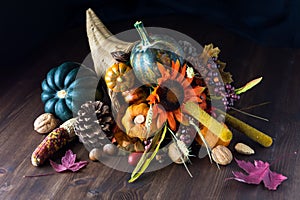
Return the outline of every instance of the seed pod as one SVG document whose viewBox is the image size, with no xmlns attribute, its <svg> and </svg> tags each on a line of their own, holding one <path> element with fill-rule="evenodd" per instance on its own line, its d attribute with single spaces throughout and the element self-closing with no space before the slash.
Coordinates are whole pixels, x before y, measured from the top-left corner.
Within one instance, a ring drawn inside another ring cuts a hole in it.
<svg viewBox="0 0 300 200">
<path fill-rule="evenodd" d="M 235 149 L 238 153 L 246 155 L 251 155 L 255 153 L 255 152 L 252 148 L 245 144 L 241 143 L 237 143 L 235 146 Z"/>
</svg>

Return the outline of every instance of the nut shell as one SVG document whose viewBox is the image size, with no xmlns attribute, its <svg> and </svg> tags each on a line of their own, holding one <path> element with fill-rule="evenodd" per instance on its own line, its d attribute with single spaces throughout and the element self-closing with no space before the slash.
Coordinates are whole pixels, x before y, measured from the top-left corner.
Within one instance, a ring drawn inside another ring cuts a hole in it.
<svg viewBox="0 0 300 200">
<path fill-rule="evenodd" d="M 235 145 L 235 149 L 238 153 L 246 155 L 251 155 L 255 153 L 255 152 L 252 148 L 247 145 L 243 143 L 238 143 Z"/>
<path fill-rule="evenodd" d="M 50 132 L 56 128 L 59 124 L 59 121 L 53 114 L 49 113 L 43 113 L 39 117 L 38 116 L 34 122 L 34 130 L 39 133 L 41 134 L 45 134 Z"/>
<path fill-rule="evenodd" d="M 216 146 L 216 147 L 212 149 L 212 159 L 217 163 L 221 165 L 226 165 L 230 164 L 233 158 L 233 156 L 230 150 L 226 147 L 222 145 L 220 145 Z"/>
</svg>

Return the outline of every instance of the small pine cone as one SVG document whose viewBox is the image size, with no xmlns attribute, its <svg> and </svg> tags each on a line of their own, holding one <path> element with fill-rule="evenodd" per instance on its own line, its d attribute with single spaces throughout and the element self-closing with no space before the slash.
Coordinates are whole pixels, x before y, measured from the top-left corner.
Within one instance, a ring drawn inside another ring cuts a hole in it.
<svg viewBox="0 0 300 200">
<path fill-rule="evenodd" d="M 130 59 L 130 52 L 118 51 L 114 51 L 116 52 L 112 52 L 111 54 L 114 59 L 119 62 L 123 62 L 125 63 L 129 61 Z"/>
<path fill-rule="evenodd" d="M 98 101 L 89 101 L 83 104 L 78 112 L 78 117 L 75 124 L 75 132 L 79 137 L 80 141 L 84 144 L 88 151 L 94 148 L 100 148 L 105 144 L 109 142 L 112 137 L 112 130 L 115 124 L 110 107 L 102 102 Z"/>
</svg>

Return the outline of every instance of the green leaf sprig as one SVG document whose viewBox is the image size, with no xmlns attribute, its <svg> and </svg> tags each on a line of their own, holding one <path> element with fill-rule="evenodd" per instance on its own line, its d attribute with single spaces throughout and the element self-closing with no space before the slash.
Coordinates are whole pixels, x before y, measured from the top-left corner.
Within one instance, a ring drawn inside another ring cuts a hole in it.
<svg viewBox="0 0 300 200">
<path fill-rule="evenodd" d="M 167 125 L 165 124 L 162 132 L 160 129 L 155 135 L 152 141 L 151 147 L 150 148 L 150 152 L 153 148 L 154 150 L 149 158 L 149 151 L 144 151 L 144 152 L 137 165 L 133 171 L 131 177 L 131 179 L 127 182 L 131 183 L 138 179 L 145 171 L 147 169 L 151 162 L 155 157 L 159 150 L 161 144 L 165 137 L 167 130 Z M 156 141 L 158 141 L 157 145 L 156 142 Z"/>
</svg>

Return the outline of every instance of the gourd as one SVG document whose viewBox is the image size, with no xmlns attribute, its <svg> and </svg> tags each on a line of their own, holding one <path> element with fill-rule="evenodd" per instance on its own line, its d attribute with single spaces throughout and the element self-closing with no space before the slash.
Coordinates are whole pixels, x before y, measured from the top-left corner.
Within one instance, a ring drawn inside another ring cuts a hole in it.
<svg viewBox="0 0 300 200">
<path fill-rule="evenodd" d="M 207 127 L 203 126 L 200 131 L 200 135 L 201 133 L 203 136 L 210 148 L 213 148 L 218 145 L 228 146 L 229 145 L 231 140 L 225 142 L 223 141 L 210 131 Z M 199 135 L 198 134 L 195 138 L 195 140 L 198 144 L 203 145 L 204 145 L 202 140 L 201 139 Z M 226 126 L 225 124 L 224 126 Z"/>
<path fill-rule="evenodd" d="M 42 83 L 42 91 L 41 98 L 44 103 L 44 108 L 45 112 L 55 114 L 60 120 L 65 121 L 73 117 L 73 112 L 77 113 L 78 109 L 83 102 L 90 100 L 95 100 L 95 98 L 99 98 L 102 94 L 101 90 L 97 89 L 98 79 L 93 71 L 86 67 L 78 63 L 70 62 L 65 62 L 59 66 L 51 69 L 47 74 L 46 78 Z"/>
<path fill-rule="evenodd" d="M 107 87 L 113 91 L 114 92 L 123 92 L 128 90 L 131 89 L 134 84 L 134 75 L 132 71 L 132 68 L 124 63 L 119 62 L 114 64 L 109 68 L 108 68 L 106 73 L 105 76 L 105 80 Z"/>
<path fill-rule="evenodd" d="M 142 23 L 143 22 L 136 22 L 134 25 L 138 32 L 142 40 L 134 46 L 131 53 L 130 60 L 131 65 L 138 80 L 142 83 L 147 85 L 157 83 L 157 79 L 161 76 L 157 66 L 157 62 L 162 63 L 166 67 L 171 68 L 171 61 L 179 60 L 183 64 L 183 55 L 181 47 L 177 43 L 173 38 L 165 36 L 161 36 L 157 35 L 149 37 Z"/>
<path fill-rule="evenodd" d="M 153 134 L 157 128 L 155 126 L 153 122 L 149 128 L 150 128 L 149 133 L 147 132 L 146 123 L 146 119 L 149 108 L 147 104 L 146 103 L 142 103 L 140 104 L 134 104 L 128 107 L 122 119 L 122 123 L 125 129 L 126 129 L 126 133 L 129 137 L 134 138 L 136 137 L 143 141 L 144 140 L 145 140 L 149 137 L 153 136 Z"/>
</svg>

